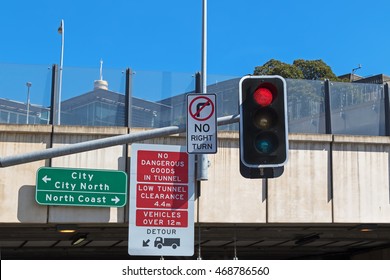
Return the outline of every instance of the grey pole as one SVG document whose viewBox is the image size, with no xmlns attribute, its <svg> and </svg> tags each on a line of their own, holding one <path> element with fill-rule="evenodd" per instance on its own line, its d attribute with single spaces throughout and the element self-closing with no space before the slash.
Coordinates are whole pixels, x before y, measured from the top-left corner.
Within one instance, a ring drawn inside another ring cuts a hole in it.
<svg viewBox="0 0 390 280">
<path fill-rule="evenodd" d="M 201 71 L 201 75 L 202 93 L 205 94 L 207 93 L 207 0 L 203 0 L 202 19 L 202 56 Z M 207 154 L 201 154 L 197 156 L 198 163 L 197 161 L 197 180 L 208 180 L 208 171 L 209 163 Z"/>
<path fill-rule="evenodd" d="M 26 112 L 27 110 L 26 116 L 27 114 L 26 119 L 26 124 L 29 124 L 29 120 L 30 104 L 30 88 L 32 85 L 31 81 L 26 83 L 27 89 L 27 98 L 26 105 L 27 109 Z"/>
<path fill-rule="evenodd" d="M 132 78 L 133 73 L 131 68 L 127 68 L 125 73 L 126 75 L 125 94 L 125 121 L 124 125 L 131 129 L 132 127 L 132 82 L 133 76 Z"/>
<path fill-rule="evenodd" d="M 57 157 L 83 152 L 109 147 L 119 145 L 127 144 L 150 139 L 168 136 L 174 134 L 186 132 L 186 125 L 181 126 L 172 126 L 145 131 L 115 136 L 78 143 L 36 151 L 23 154 L 8 156 L 0 158 L 0 167 L 6 167 L 11 166 Z M 239 121 L 239 115 L 232 115 L 218 118 L 218 125 L 224 125 L 237 122 Z"/>
<path fill-rule="evenodd" d="M 202 21 L 202 60 L 201 67 L 202 89 L 202 93 L 207 93 L 207 0 L 203 0 Z"/>
<path fill-rule="evenodd" d="M 59 77 L 59 81 L 58 100 L 58 111 L 57 124 L 60 125 L 61 123 L 61 107 L 62 83 L 62 75 L 63 67 L 64 47 L 64 20 L 61 20 L 61 24 L 59 28 L 58 29 L 58 33 L 61 34 L 61 51 L 60 60 Z"/>
</svg>

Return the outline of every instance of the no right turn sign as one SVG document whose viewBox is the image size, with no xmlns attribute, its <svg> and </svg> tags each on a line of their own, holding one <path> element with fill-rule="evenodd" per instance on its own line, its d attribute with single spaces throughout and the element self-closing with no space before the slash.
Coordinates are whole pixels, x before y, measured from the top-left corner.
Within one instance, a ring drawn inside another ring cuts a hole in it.
<svg viewBox="0 0 390 280">
<path fill-rule="evenodd" d="M 216 94 L 188 94 L 187 97 L 187 152 L 190 154 L 212 154 L 217 152 L 217 133 Z"/>
</svg>

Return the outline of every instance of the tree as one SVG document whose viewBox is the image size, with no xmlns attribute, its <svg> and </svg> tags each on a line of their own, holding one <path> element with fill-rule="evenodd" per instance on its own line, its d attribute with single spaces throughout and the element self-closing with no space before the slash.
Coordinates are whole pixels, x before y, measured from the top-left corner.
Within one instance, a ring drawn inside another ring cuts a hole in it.
<svg viewBox="0 0 390 280">
<path fill-rule="evenodd" d="M 293 62 L 293 65 L 302 71 L 304 78 L 310 80 L 321 80 L 326 79 L 333 80 L 337 80 L 337 77 L 333 72 L 329 66 L 321 60 L 308 60 L 298 59 Z"/>
<path fill-rule="evenodd" d="M 318 80 L 322 80 L 327 79 L 335 81 L 339 80 L 327 64 L 321 60 L 307 60 L 299 59 L 294 61 L 292 65 L 284 63 L 275 59 L 271 59 L 262 66 L 255 67 L 254 74 L 257 75 L 279 75 L 285 78 L 297 79 Z"/>
<path fill-rule="evenodd" d="M 300 79 L 304 79 L 304 77 L 302 71 L 293 65 L 290 65 L 274 59 L 271 59 L 262 66 L 257 66 L 254 71 L 254 75 L 279 75 L 285 78 Z"/>
</svg>

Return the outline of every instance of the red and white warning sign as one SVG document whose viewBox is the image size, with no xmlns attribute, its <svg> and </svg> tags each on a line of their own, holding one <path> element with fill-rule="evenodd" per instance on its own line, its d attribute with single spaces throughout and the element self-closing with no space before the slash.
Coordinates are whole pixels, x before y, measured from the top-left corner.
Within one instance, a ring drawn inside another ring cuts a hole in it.
<svg viewBox="0 0 390 280">
<path fill-rule="evenodd" d="M 212 154 L 217 152 L 217 125 L 216 102 L 216 94 L 188 94 L 187 97 L 187 152 L 190 154 Z"/>
<path fill-rule="evenodd" d="M 137 156 L 140 160 L 137 164 L 137 181 L 144 182 L 178 183 L 188 183 L 188 155 L 184 153 L 179 152 L 157 151 L 143 150 L 139 150 Z"/>
<path fill-rule="evenodd" d="M 169 185 L 161 184 L 139 183 L 136 188 L 136 193 L 137 195 L 136 200 L 137 204 L 137 208 L 146 208 L 167 209 L 171 208 L 176 209 L 188 209 L 188 185 L 181 185 L 175 184 Z"/>
<path fill-rule="evenodd" d="M 189 256 L 193 255 L 194 245 L 194 162 L 193 156 L 186 153 L 185 147 L 177 146 L 141 144 L 133 144 L 131 160 L 129 224 L 129 254 L 132 255 Z"/>
</svg>

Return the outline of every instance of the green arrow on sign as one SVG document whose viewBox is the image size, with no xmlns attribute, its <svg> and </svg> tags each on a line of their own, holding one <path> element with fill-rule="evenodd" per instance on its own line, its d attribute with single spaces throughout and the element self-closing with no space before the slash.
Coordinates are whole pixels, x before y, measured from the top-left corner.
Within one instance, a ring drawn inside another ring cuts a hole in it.
<svg viewBox="0 0 390 280">
<path fill-rule="evenodd" d="M 46 205 L 79 206 L 108 207 L 121 207 L 125 205 L 127 200 L 127 175 L 124 171 L 108 170 L 78 169 L 42 167 L 37 171 L 36 182 L 36 200 L 39 204 Z"/>
</svg>

